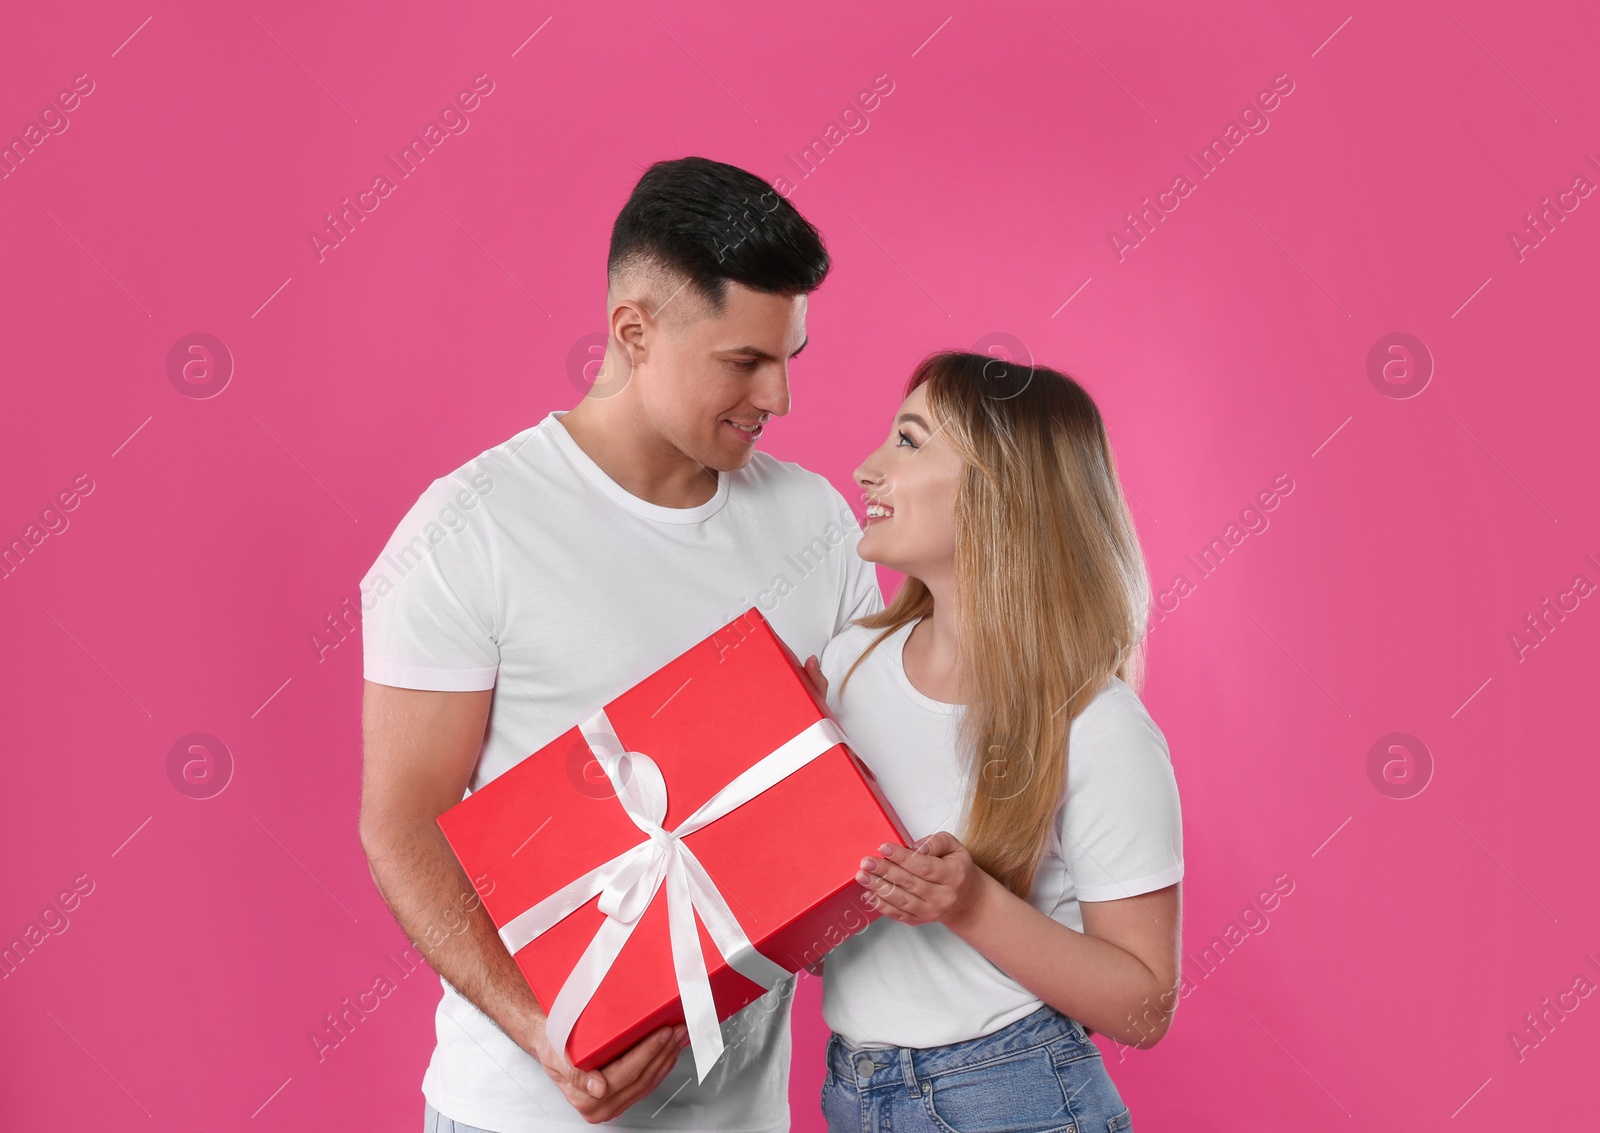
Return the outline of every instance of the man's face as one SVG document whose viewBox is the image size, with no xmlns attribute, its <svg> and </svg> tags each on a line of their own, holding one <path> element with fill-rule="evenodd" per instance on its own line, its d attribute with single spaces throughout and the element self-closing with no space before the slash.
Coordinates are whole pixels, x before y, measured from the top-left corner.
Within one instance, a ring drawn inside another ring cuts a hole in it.
<svg viewBox="0 0 1600 1133">
<path fill-rule="evenodd" d="M 786 297 L 759 292 L 729 280 L 723 313 L 673 320 L 666 304 L 648 349 L 646 362 L 635 376 L 643 408 L 657 428 L 682 451 L 709 469 L 732 472 L 748 463 L 765 421 L 789 412 L 788 361 L 806 345 L 806 295 Z M 675 297 L 689 305 L 699 301 L 686 292 Z"/>
</svg>

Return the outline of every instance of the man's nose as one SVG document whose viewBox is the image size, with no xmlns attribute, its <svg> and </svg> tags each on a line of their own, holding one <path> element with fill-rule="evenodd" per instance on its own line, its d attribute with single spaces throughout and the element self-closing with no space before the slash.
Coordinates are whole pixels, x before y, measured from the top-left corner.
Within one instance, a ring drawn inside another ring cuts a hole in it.
<svg viewBox="0 0 1600 1133">
<path fill-rule="evenodd" d="M 753 400 L 760 409 L 775 416 L 783 416 L 789 412 L 791 405 L 786 363 L 772 368 L 764 375 Z"/>
</svg>

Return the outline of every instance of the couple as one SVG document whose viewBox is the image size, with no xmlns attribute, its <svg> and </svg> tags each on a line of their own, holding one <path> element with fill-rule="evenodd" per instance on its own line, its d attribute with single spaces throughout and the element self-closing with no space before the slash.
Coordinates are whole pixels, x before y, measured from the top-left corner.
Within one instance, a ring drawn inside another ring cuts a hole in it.
<svg viewBox="0 0 1600 1133">
<path fill-rule="evenodd" d="M 1150 590 L 1097 407 L 1065 374 L 964 353 L 934 353 L 917 367 L 883 441 L 855 469 L 867 519 L 834 545 L 822 536 L 851 509 L 824 478 L 757 450 L 765 426 L 790 410 L 789 362 L 806 346 L 806 304 L 830 268 L 818 231 L 751 173 L 698 157 L 650 166 L 614 223 L 608 261 L 608 335 L 603 366 L 589 394 L 434 482 L 407 514 L 362 583 L 364 646 L 362 841 L 382 896 L 443 982 L 435 1049 L 423 1080 L 426 1130 L 546 1131 L 605 1121 L 621 1129 L 786 1131 L 792 979 L 723 1024 L 729 1047 L 704 1082 L 697 1083 L 684 1027 L 663 1028 L 605 1067 L 578 1071 L 544 1039 L 544 1014 L 434 822 L 440 813 L 753 604 L 800 658 L 916 844 L 872 849 L 856 878 L 881 917 L 823 959 L 823 1012 L 831 1031 L 821 1106 L 830 1130 L 1123 1130 L 1132 1120 L 1088 1034 L 1147 1048 L 1167 1031 L 1179 986 L 1180 804 L 1164 738 L 1136 696 Z M 908 576 L 886 609 L 873 563 Z"/>
</svg>

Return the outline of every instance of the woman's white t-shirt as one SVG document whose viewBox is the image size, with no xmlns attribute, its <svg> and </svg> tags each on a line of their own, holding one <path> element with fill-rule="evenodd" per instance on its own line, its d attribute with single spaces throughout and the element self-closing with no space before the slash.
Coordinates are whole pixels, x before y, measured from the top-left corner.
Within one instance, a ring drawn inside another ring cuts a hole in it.
<svg viewBox="0 0 1600 1133">
<path fill-rule="evenodd" d="M 1064 925 L 1083 931 L 1079 902 L 1116 900 L 1170 886 L 1183 876 L 1180 800 L 1166 740 L 1131 687 L 1114 676 L 1069 726 L 1067 788 L 1029 898 L 1031 904 Z M 827 954 L 824 965 L 823 1015 L 830 1028 L 853 1045 L 940 1046 L 985 1036 L 1029 1014 L 1042 1002 L 943 924 L 908 925 L 881 917 Z M 828 700 L 853 749 L 870 768 L 913 839 L 944 830 L 961 837 L 966 762 L 958 757 L 956 728 L 964 707 L 932 700 L 912 685 L 903 667 L 902 648 L 915 622 L 892 634 L 861 663 L 840 696 L 840 684 L 853 662 L 880 631 L 851 626 L 831 641 L 819 659 L 829 683 Z"/>
</svg>

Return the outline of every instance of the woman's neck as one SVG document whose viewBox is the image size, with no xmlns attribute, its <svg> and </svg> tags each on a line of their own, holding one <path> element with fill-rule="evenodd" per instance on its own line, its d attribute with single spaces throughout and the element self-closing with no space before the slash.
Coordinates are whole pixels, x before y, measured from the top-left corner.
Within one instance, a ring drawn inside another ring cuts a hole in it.
<svg viewBox="0 0 1600 1133">
<path fill-rule="evenodd" d="M 953 593 L 947 592 L 947 588 L 928 585 L 934 601 L 933 610 L 915 625 L 905 643 L 903 652 L 905 672 L 915 688 L 931 698 L 945 703 L 964 704 L 962 666 L 956 631 L 956 606 Z"/>
</svg>

